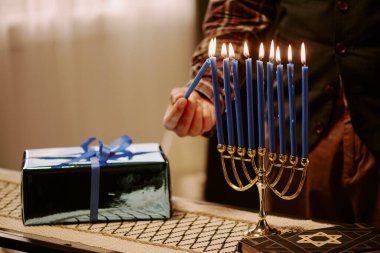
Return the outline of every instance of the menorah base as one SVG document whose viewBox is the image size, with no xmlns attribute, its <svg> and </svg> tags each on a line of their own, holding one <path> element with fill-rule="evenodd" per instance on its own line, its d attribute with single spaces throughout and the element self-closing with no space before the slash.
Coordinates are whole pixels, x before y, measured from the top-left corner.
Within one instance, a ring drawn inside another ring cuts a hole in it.
<svg viewBox="0 0 380 253">
<path fill-rule="evenodd" d="M 255 228 L 250 230 L 245 233 L 245 237 L 259 237 L 281 233 L 279 231 L 269 226 L 266 220 L 265 207 L 265 191 L 268 186 L 276 195 L 282 199 L 289 200 L 296 198 L 300 193 L 306 178 L 306 173 L 309 162 L 308 158 L 301 157 L 300 162 L 298 156 L 290 156 L 289 161 L 287 159 L 287 155 L 281 154 L 270 153 L 266 156 L 266 148 L 260 147 L 256 149 L 250 149 L 246 150 L 244 147 L 228 146 L 224 144 L 218 144 L 217 149 L 220 154 L 222 168 L 224 177 L 229 186 L 236 191 L 246 191 L 254 185 L 258 187 L 260 209 L 259 210 L 259 220 Z M 301 172 L 301 177 L 296 188 L 295 192 L 289 194 L 289 190 L 293 188 L 292 186 L 297 172 Z M 275 188 L 279 182 L 286 182 L 286 185 L 280 190 Z M 229 161 L 232 173 L 228 173 L 227 166 L 225 160 Z M 252 168 L 256 176 L 253 177 L 248 168 Z M 281 180 L 285 175 L 288 175 L 287 181 Z M 289 173 L 283 173 L 285 170 L 289 170 Z M 264 162 L 267 156 L 268 163 Z M 244 180 L 240 179 L 244 175 Z M 230 179 L 231 175 L 233 179 Z"/>
<path fill-rule="evenodd" d="M 272 228 L 270 227 L 265 219 L 260 219 L 255 228 L 253 229 L 251 229 L 244 233 L 244 237 L 248 238 L 253 237 L 253 238 L 271 235 L 278 234 L 280 234 L 280 231 L 274 228 Z"/>
</svg>

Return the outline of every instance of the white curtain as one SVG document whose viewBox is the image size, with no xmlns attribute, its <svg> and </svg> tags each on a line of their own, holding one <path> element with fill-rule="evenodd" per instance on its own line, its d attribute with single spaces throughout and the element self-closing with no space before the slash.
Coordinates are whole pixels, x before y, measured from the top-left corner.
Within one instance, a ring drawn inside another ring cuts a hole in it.
<svg viewBox="0 0 380 253">
<path fill-rule="evenodd" d="M 108 143 L 122 134 L 128 134 L 137 142 L 160 142 L 164 132 L 162 125 L 162 117 L 167 105 L 171 88 L 184 84 L 188 79 L 191 55 L 194 48 L 195 26 L 195 1 L 161 0 L 9 0 L 0 0 L 0 167 L 18 169 L 21 165 L 23 149 L 32 148 L 80 145 L 82 141 L 91 136 L 98 136 Z M 183 151 L 172 160 L 184 158 L 195 160 L 190 150 L 197 150 L 180 141 Z"/>
</svg>

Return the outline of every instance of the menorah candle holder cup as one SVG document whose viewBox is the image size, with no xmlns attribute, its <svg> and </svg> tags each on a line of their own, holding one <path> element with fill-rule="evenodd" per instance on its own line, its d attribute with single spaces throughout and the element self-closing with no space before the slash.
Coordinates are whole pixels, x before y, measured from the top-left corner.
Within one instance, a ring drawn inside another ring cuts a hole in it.
<svg viewBox="0 0 380 253">
<path fill-rule="evenodd" d="M 301 158 L 294 156 L 288 156 L 283 154 L 267 153 L 266 148 L 248 149 L 244 147 L 228 146 L 224 144 L 217 144 L 217 150 L 220 155 L 223 173 L 225 180 L 231 188 L 237 191 L 245 191 L 255 185 L 257 186 L 259 195 L 259 220 L 255 228 L 245 232 L 245 237 L 257 237 L 279 233 L 279 231 L 269 226 L 266 220 L 265 205 L 265 191 L 268 186 L 280 199 L 291 200 L 297 197 L 300 193 L 306 178 L 306 174 L 309 162 L 309 158 Z M 299 180 L 295 180 L 296 173 L 301 173 Z M 232 171 L 229 173 L 227 166 L 228 160 Z M 283 172 L 288 169 L 288 173 Z M 285 183 L 285 186 L 280 185 Z"/>
</svg>

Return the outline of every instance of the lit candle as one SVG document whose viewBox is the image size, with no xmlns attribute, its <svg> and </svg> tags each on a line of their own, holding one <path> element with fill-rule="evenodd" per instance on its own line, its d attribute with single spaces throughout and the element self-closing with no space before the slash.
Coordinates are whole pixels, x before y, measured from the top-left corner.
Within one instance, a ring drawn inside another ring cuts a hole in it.
<svg viewBox="0 0 380 253">
<path fill-rule="evenodd" d="M 225 43 L 223 43 L 222 47 L 221 54 L 224 59 L 223 62 L 224 84 L 225 100 L 227 124 L 228 138 L 228 145 L 230 146 L 234 146 L 234 132 L 233 119 L 231 101 L 231 93 L 230 80 L 230 76 L 229 59 L 227 55 L 227 49 Z"/>
<path fill-rule="evenodd" d="M 301 48 L 301 61 L 303 65 L 302 68 L 302 157 L 307 159 L 308 155 L 308 68 L 306 64 L 306 56 L 305 47 L 304 43 L 302 43 Z"/>
<path fill-rule="evenodd" d="M 287 68 L 288 86 L 289 104 L 289 108 L 290 136 L 290 153 L 293 157 L 297 155 L 297 148 L 296 127 L 296 118 L 295 97 L 295 89 L 293 80 L 294 72 L 294 66 L 292 62 L 292 54 L 291 45 L 289 45 L 288 50 L 288 61 Z"/>
<path fill-rule="evenodd" d="M 275 140 L 274 123 L 274 119 L 273 88 L 273 71 L 274 49 L 274 44 L 273 39 L 270 47 L 269 62 L 267 62 L 267 90 L 268 112 L 268 132 L 269 148 L 269 152 L 271 153 L 275 153 Z"/>
<path fill-rule="evenodd" d="M 256 62 L 257 70 L 257 87 L 258 109 L 258 117 L 259 147 L 264 149 L 265 145 L 265 141 L 264 120 L 264 82 L 263 75 L 264 75 L 262 58 L 264 57 L 264 52 L 263 43 L 260 44 L 259 54 L 259 58 Z"/>
<path fill-rule="evenodd" d="M 232 70 L 234 89 L 235 110 L 237 127 L 238 141 L 238 146 L 240 147 L 244 147 L 244 137 L 242 120 L 241 103 L 240 90 L 239 86 L 238 69 L 238 61 L 234 58 L 235 56 L 233 48 L 230 42 L 229 47 L 229 52 L 230 56 L 232 59 L 231 64 L 232 62 Z"/>
<path fill-rule="evenodd" d="M 253 149 L 255 148 L 254 139 L 254 112 L 253 97 L 252 76 L 252 60 L 250 57 L 248 46 L 246 41 L 244 44 L 244 56 L 248 58 L 245 60 L 246 70 L 246 81 L 247 103 L 247 108 L 248 130 L 248 147 L 249 149 Z"/>
<path fill-rule="evenodd" d="M 284 93 L 282 75 L 283 77 L 283 66 L 281 63 L 281 59 L 279 47 L 277 45 L 276 52 L 276 60 L 278 64 L 277 67 L 276 75 L 277 83 L 278 106 L 279 120 L 279 135 L 280 149 L 280 153 L 281 155 L 285 155 L 286 150 L 285 137 L 285 133 L 284 112 Z"/>
<path fill-rule="evenodd" d="M 206 60 L 197 74 L 190 85 L 184 96 L 184 98 L 188 99 L 190 95 L 199 82 L 203 76 L 206 70 L 207 70 L 211 63 L 210 59 L 206 59 Z M 210 49 L 210 46 L 213 40 L 211 40 L 209 46 Z"/>
<path fill-rule="evenodd" d="M 216 38 L 214 38 L 212 43 L 210 43 L 209 50 L 209 58 L 211 63 L 212 79 L 213 93 L 214 101 L 214 105 L 216 118 L 216 122 L 217 134 L 218 144 L 224 144 L 223 128 L 221 114 L 220 103 L 220 99 L 219 95 L 220 95 L 219 89 L 218 78 L 217 67 L 215 55 L 216 47 Z"/>
</svg>

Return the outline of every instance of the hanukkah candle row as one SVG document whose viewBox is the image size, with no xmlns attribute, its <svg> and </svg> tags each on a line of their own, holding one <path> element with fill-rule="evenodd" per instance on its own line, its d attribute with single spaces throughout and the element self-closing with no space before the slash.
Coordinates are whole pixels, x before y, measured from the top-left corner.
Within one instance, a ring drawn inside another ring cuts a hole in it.
<svg viewBox="0 0 380 253">
<path fill-rule="evenodd" d="M 238 62 L 235 58 L 233 47 L 229 43 L 228 54 L 226 45 L 223 42 L 221 53 L 223 60 L 223 73 L 227 124 L 228 142 L 228 146 L 234 146 L 234 131 L 232 105 L 230 83 L 230 59 L 231 59 L 236 122 L 238 141 L 238 147 L 245 147 L 242 118 L 238 70 Z M 204 63 L 183 97 L 188 98 L 204 74 L 207 69 L 211 66 L 212 80 L 218 144 L 224 144 L 224 138 L 219 96 L 219 89 L 216 58 L 215 56 L 216 46 L 216 38 L 210 40 L 209 49 L 209 57 Z M 257 102 L 258 124 L 258 148 L 265 148 L 264 109 L 265 105 L 264 96 L 264 68 L 262 59 L 264 58 L 264 50 L 263 43 L 260 43 L 259 58 L 256 62 L 257 78 Z M 276 69 L 277 92 L 279 130 L 279 150 L 281 155 L 286 155 L 284 90 L 283 83 L 283 67 L 281 60 L 279 47 L 277 45 L 276 52 L 276 60 L 277 64 Z M 294 74 L 294 65 L 292 62 L 292 52 L 291 47 L 289 44 L 287 69 L 289 101 L 290 135 L 290 156 L 297 156 L 296 112 L 295 103 L 295 89 L 293 80 Z M 248 149 L 255 149 L 254 130 L 254 110 L 252 76 L 252 60 L 250 57 L 247 43 L 244 43 L 244 49 L 246 72 L 247 110 L 248 141 L 247 145 Z M 273 94 L 274 44 L 272 40 L 270 49 L 269 60 L 266 64 L 267 68 L 268 131 L 269 153 L 275 153 L 276 149 L 274 127 L 274 111 Z M 301 46 L 302 78 L 302 158 L 308 158 L 308 68 L 306 64 L 306 56 L 304 42 Z"/>
</svg>

